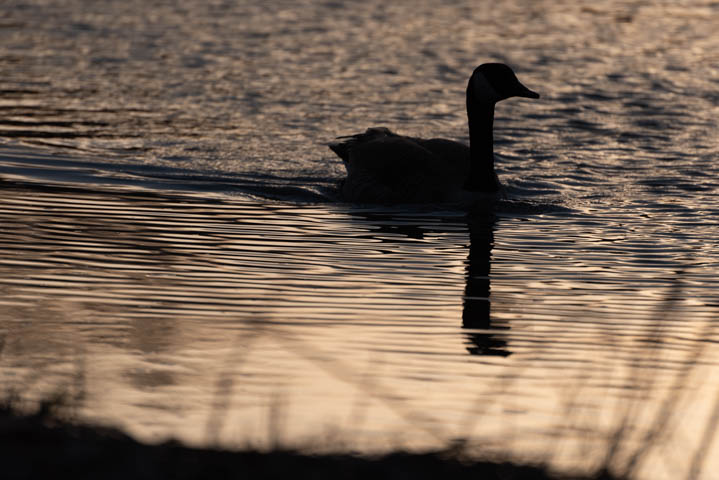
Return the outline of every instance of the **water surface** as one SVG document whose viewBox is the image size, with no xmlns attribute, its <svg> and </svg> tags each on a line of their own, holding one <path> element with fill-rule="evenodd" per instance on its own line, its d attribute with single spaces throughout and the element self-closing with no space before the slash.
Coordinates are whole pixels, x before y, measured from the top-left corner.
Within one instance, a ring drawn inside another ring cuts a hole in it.
<svg viewBox="0 0 719 480">
<path fill-rule="evenodd" d="M 717 316 L 717 115 L 719 111 L 719 40 L 715 33 L 716 3 L 698 1 L 676 2 L 415 2 L 404 4 L 333 2 L 186 2 L 147 4 L 134 2 L 11 2 L 0 17 L 0 292 L 1 375 L 3 387 L 30 403 L 66 389 L 81 417 L 117 425 L 147 441 L 173 436 L 194 444 L 337 446 L 364 452 L 399 447 L 437 447 L 462 438 L 472 448 L 550 461 L 556 466 L 586 468 L 601 461 L 613 435 L 626 423 L 617 465 L 627 462 L 639 444 L 653 445 L 636 472 L 643 478 L 678 478 L 687 474 L 715 404 L 717 357 L 714 323 Z M 484 61 L 507 61 L 526 85 L 542 94 L 541 101 L 511 100 L 498 105 L 495 126 L 497 169 L 509 195 L 496 206 L 468 211 L 445 205 L 384 207 L 343 204 L 336 193 L 343 166 L 324 145 L 334 137 L 381 124 L 403 133 L 467 140 L 463 90 L 473 67 Z M 705 465 L 705 479 L 718 466 Z"/>
</svg>

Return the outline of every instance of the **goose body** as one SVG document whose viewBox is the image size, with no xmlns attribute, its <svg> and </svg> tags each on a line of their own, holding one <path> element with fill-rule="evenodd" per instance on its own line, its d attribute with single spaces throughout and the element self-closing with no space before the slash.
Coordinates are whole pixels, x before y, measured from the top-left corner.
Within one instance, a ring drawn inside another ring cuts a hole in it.
<svg viewBox="0 0 719 480">
<path fill-rule="evenodd" d="M 492 63 L 481 65 L 474 70 L 467 87 L 467 110 L 471 145 L 440 138 L 424 139 L 398 135 L 383 127 L 370 128 L 359 134 L 342 137 L 328 145 L 343 161 L 347 170 L 347 176 L 342 185 L 342 197 L 351 202 L 392 204 L 401 203 L 429 203 L 458 202 L 479 198 L 495 196 L 501 186 L 494 170 L 493 133 L 494 106 L 498 101 L 515 96 L 531 98 L 540 98 L 538 94 L 521 84 L 511 69 L 503 64 Z"/>
</svg>

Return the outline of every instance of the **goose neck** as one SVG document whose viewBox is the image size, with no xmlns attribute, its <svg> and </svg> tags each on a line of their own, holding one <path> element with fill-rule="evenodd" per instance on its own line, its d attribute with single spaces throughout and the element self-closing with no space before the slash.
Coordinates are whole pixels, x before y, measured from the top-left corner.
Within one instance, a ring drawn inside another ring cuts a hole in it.
<svg viewBox="0 0 719 480">
<path fill-rule="evenodd" d="M 465 189 L 472 191 L 495 192 L 499 187 L 494 169 L 493 136 L 494 102 L 478 101 L 469 90 L 467 97 L 467 110 L 469 127 L 470 147 L 470 166 L 469 175 L 465 184 Z"/>
</svg>

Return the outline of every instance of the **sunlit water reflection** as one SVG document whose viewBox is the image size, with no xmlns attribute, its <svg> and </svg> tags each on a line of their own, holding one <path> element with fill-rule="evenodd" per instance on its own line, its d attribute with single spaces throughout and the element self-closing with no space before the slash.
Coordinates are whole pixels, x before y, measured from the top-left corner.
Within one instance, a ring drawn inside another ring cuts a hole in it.
<svg viewBox="0 0 719 480">
<path fill-rule="evenodd" d="M 434 447 L 463 439 L 470 447 L 547 460 L 558 466 L 588 467 L 600 462 L 613 434 L 629 419 L 617 463 L 626 462 L 638 445 L 653 445 L 640 469 L 644 478 L 684 476 L 698 451 L 718 390 L 716 337 L 717 297 L 717 138 L 719 39 L 714 33 L 718 6 L 712 3 L 574 2 L 413 2 L 409 5 L 305 1 L 240 4 L 187 1 L 149 7 L 131 2 L 13 2 L 0 19 L 0 188 L 0 374 L 3 386 L 29 403 L 68 390 L 81 417 L 118 425 L 145 440 L 174 436 L 194 444 L 283 444 L 372 451 L 401 446 Z M 464 211 L 445 206 L 369 207 L 338 202 L 336 186 L 343 168 L 322 143 L 379 123 L 405 132 L 466 140 L 463 91 L 467 76 L 478 62 L 509 61 L 527 85 L 543 94 L 540 102 L 508 101 L 497 107 L 498 171 L 509 197 L 491 209 Z M 719 458 L 718 445 L 706 457 Z"/>
</svg>

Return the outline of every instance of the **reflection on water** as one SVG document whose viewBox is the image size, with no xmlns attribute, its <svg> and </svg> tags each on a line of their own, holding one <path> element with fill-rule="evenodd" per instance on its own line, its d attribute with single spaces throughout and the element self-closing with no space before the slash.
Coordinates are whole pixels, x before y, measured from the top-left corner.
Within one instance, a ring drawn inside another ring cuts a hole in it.
<svg viewBox="0 0 719 480">
<path fill-rule="evenodd" d="M 467 329 L 500 330 L 510 327 L 493 323 L 491 317 L 490 282 L 491 258 L 491 251 L 494 240 L 493 231 L 495 227 L 495 218 L 491 213 L 478 216 L 470 216 L 468 221 L 470 238 L 469 253 L 467 260 L 467 278 L 462 316 L 462 326 Z M 507 342 L 499 333 L 467 333 L 468 345 L 468 352 L 477 355 L 509 356 L 511 353 L 507 348 Z"/>
<path fill-rule="evenodd" d="M 72 2 L 5 0 L 0 21 L 0 142 L 0 237 L 0 383 L 29 403 L 69 389 L 82 417 L 115 424 L 146 440 L 174 436 L 193 443 L 304 445 L 319 438 L 357 450 L 444 445 L 459 438 L 485 452 L 511 452 L 561 466 L 585 467 L 601 458 L 621 427 L 623 437 L 616 462 L 630 461 L 632 445 L 654 445 L 639 470 L 641 478 L 677 478 L 687 471 L 715 408 L 718 356 L 715 331 L 719 261 L 715 219 L 719 217 L 719 146 L 716 129 L 719 37 L 715 33 L 719 4 L 710 1 L 648 2 L 642 0 L 497 2 L 419 0 L 414 2 L 296 0 L 292 2 Z M 467 140 L 464 87 L 473 67 L 488 60 L 506 62 L 542 93 L 541 101 L 499 104 L 495 121 L 497 170 L 509 196 L 491 212 L 460 212 L 447 207 L 369 208 L 336 202 L 336 185 L 345 172 L 324 143 L 338 136 L 381 124 L 406 135 Z M 707 450 L 706 479 L 719 468 L 716 444 Z M 645 439 L 653 425 L 662 427 L 655 445 Z"/>
<path fill-rule="evenodd" d="M 692 412 L 669 424 L 680 432 L 699 428 L 711 409 L 715 382 L 709 373 L 718 363 L 711 323 L 716 285 L 711 254 L 697 249 L 691 259 L 660 244 L 637 246 L 636 238 L 619 232 L 647 227 L 643 219 L 605 216 L 602 231 L 616 234 L 598 235 L 594 221 L 568 223 L 564 210 L 527 215 L 365 208 L 337 205 L 297 205 L 245 202 L 205 201 L 192 196 L 176 197 L 44 187 L 40 189 L 4 182 L 0 218 L 4 227 L 0 245 L 0 323 L 4 340 L 0 370 L 4 387 L 31 403 L 63 389 L 75 392 L 78 413 L 90 419 L 115 424 L 146 440 L 172 435 L 195 444 L 304 444 L 308 439 L 339 438 L 351 449 L 440 446 L 459 437 L 482 451 L 500 451 L 551 459 L 556 465 L 590 466 L 600 458 L 629 398 L 643 403 L 634 428 L 643 429 L 680 379 Z M 711 231 L 697 228 L 686 241 L 694 243 Z M 701 344 L 701 361 L 690 360 Z M 597 455 L 578 454 L 587 448 Z"/>
</svg>

